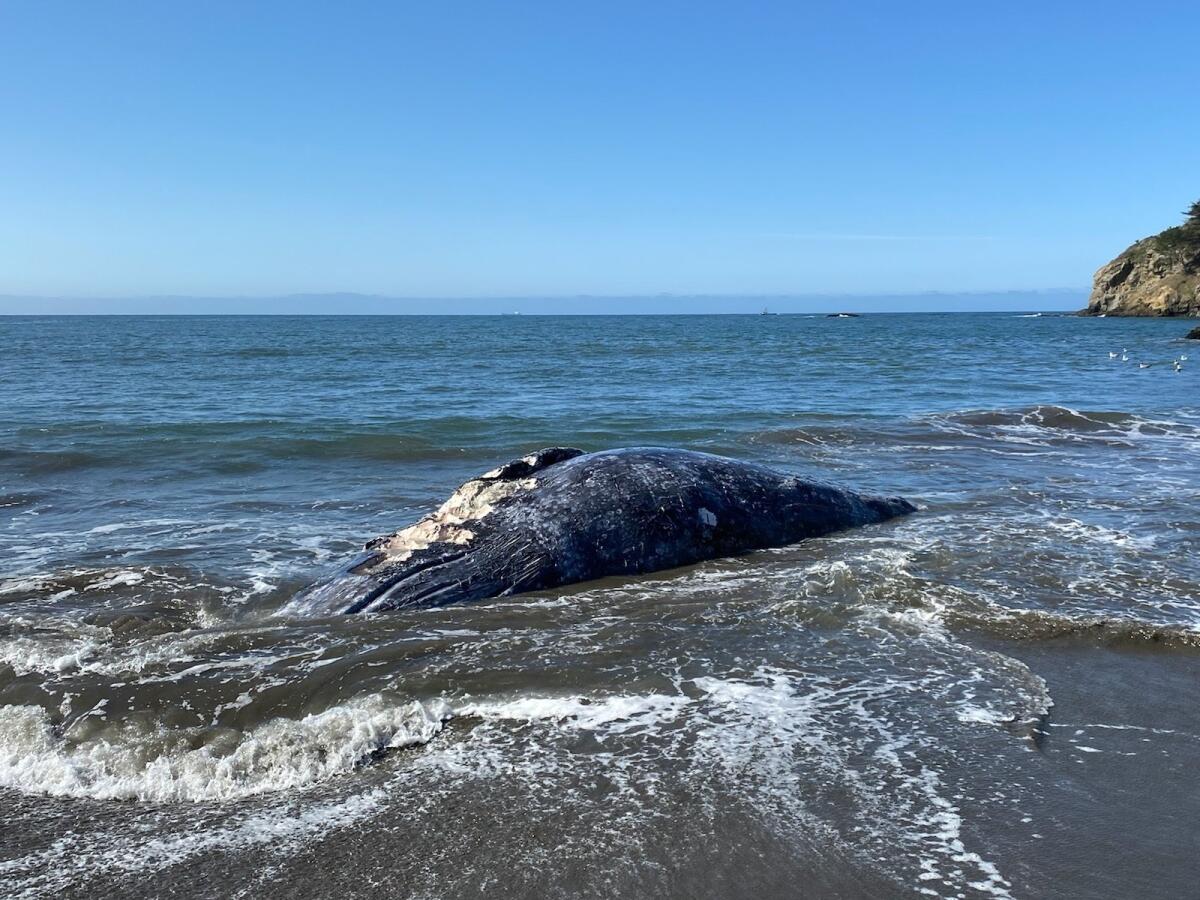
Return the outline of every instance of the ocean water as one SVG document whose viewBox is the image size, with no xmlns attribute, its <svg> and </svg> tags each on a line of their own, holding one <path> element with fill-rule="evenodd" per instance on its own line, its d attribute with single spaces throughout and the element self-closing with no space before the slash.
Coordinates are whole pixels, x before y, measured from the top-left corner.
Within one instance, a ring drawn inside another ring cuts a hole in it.
<svg viewBox="0 0 1200 900">
<path fill-rule="evenodd" d="M 1200 873 L 1200 464 L 1200 344 L 1178 374 L 1169 361 L 1189 353 L 1182 321 L 956 314 L 860 316 L 333 318 L 0 318 L 0 893 L 5 896 L 606 897 L 1194 897 Z M 292 595 L 354 555 L 364 541 L 419 518 L 471 475 L 541 446 L 672 445 L 725 454 L 866 490 L 904 494 L 921 507 L 914 516 L 777 550 L 670 571 L 443 609 L 306 621 L 279 614 Z"/>
</svg>

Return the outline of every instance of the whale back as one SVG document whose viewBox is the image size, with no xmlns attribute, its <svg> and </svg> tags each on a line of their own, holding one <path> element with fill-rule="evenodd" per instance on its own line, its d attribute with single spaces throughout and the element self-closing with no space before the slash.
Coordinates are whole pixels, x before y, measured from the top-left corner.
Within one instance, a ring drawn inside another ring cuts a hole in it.
<svg viewBox="0 0 1200 900">
<path fill-rule="evenodd" d="M 507 530 L 528 533 L 554 559 L 558 582 L 564 584 L 610 575 L 636 574 L 687 565 L 711 558 L 738 555 L 754 549 L 784 545 L 846 528 L 881 521 L 913 510 L 906 501 L 862 495 L 823 483 L 802 479 L 761 466 L 710 454 L 666 448 L 632 448 L 587 454 L 546 470 L 537 491 L 514 503 L 506 520 Z"/>
</svg>

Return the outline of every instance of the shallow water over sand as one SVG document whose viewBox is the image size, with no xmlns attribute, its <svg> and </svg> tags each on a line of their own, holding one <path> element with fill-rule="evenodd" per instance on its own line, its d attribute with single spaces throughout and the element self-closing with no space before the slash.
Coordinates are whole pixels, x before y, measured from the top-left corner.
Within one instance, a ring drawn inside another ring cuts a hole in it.
<svg viewBox="0 0 1200 900">
<path fill-rule="evenodd" d="M 1198 356 L 1177 376 L 1166 362 L 1188 352 L 1185 322 L 991 316 L 379 319 L 0 319 L 0 793 L 7 809 L 0 839 L 0 885 L 6 895 L 227 896 L 270 889 L 302 896 L 796 896 L 1035 896 L 1187 896 L 1198 878 L 1200 596 Z M 916 516 L 791 547 L 669 572 L 438 610 L 308 621 L 277 615 L 294 592 L 353 555 L 363 542 L 427 513 L 463 480 L 531 449 L 557 443 L 587 448 L 656 443 L 722 453 L 919 502 Z"/>
</svg>

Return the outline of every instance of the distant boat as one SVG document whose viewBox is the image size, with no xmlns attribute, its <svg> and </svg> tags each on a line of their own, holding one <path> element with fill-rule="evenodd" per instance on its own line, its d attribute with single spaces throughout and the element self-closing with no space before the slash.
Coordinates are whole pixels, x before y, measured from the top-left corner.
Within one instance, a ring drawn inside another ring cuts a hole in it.
<svg viewBox="0 0 1200 900">
<path fill-rule="evenodd" d="M 844 312 L 840 313 L 832 313 L 827 315 L 827 317 L 832 318 L 846 318 L 859 317 L 860 314 L 852 313 L 847 313 Z"/>
<path fill-rule="evenodd" d="M 772 315 L 776 315 L 776 313 L 770 312 L 768 308 L 764 307 L 759 315 L 765 316 Z"/>
</svg>

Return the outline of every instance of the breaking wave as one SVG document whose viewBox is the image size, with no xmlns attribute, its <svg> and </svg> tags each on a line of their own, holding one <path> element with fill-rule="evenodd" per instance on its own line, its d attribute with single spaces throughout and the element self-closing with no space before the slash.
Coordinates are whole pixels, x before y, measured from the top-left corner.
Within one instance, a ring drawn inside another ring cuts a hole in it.
<svg viewBox="0 0 1200 900">
<path fill-rule="evenodd" d="M 449 708 L 439 703 L 401 702 L 376 694 L 297 719 L 276 718 L 242 734 L 232 729 L 178 729 L 138 719 L 102 723 L 86 737 L 75 741 L 58 734 L 41 707 L 13 705 L 0 707 L 0 785 L 23 791 L 61 797 L 160 802 L 229 800 L 308 786 L 355 770 L 380 752 L 427 743 L 450 715 Z M 106 720 L 102 703 L 92 721 Z"/>
</svg>

